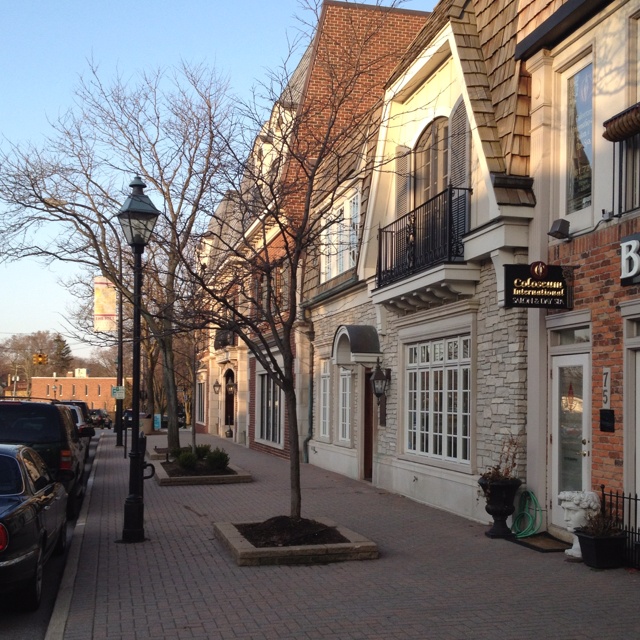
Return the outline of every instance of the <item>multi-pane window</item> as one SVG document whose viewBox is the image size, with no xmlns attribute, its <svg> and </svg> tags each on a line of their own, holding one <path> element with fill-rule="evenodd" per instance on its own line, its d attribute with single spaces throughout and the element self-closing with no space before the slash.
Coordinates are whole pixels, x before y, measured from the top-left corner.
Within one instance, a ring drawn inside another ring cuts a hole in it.
<svg viewBox="0 0 640 640">
<path fill-rule="evenodd" d="M 407 378 L 406 382 L 407 396 L 407 451 L 432 458 L 458 462 L 470 462 L 471 426 L 471 340 L 469 336 L 457 336 L 407 346 Z"/>
<path fill-rule="evenodd" d="M 261 393 L 260 398 L 259 427 L 259 439 L 276 444 L 281 444 L 282 440 L 281 425 L 281 394 L 280 389 L 272 378 L 266 374 L 260 374 L 260 389 Z"/>
<path fill-rule="evenodd" d="M 447 118 L 438 118 L 425 129 L 416 146 L 415 153 L 415 206 L 420 206 L 448 187 L 449 168 L 449 161 L 448 157 L 449 147 L 448 131 L 449 123 Z"/>
<path fill-rule="evenodd" d="M 351 437 L 350 418 L 351 420 L 351 371 L 347 369 L 341 368 L 340 372 L 339 393 L 339 405 L 338 409 L 339 415 L 339 439 L 343 441 L 349 441 Z"/>
<path fill-rule="evenodd" d="M 322 233 L 321 242 L 321 280 L 325 282 L 354 267 L 356 263 L 360 206 L 359 194 L 356 193 L 342 203 L 335 209 L 323 218 L 325 228 Z"/>
<path fill-rule="evenodd" d="M 200 423 L 204 423 L 205 419 L 205 386 L 204 382 L 197 382 L 196 397 L 196 420 Z"/>
<path fill-rule="evenodd" d="M 566 116 L 567 120 L 566 157 L 566 210 L 567 214 L 581 210 L 591 206 L 592 202 L 593 137 L 593 93 L 592 64 L 588 64 L 567 79 Z"/>
<path fill-rule="evenodd" d="M 326 438 L 330 437 L 330 366 L 328 358 L 321 361 L 320 368 L 321 373 L 320 378 L 320 436 Z"/>
</svg>

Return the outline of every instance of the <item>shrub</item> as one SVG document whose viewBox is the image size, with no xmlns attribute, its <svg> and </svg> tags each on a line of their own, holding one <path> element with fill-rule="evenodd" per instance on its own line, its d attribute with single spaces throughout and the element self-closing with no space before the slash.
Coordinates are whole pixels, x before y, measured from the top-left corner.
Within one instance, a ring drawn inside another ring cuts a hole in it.
<svg viewBox="0 0 640 640">
<path fill-rule="evenodd" d="M 170 451 L 170 455 L 173 459 L 177 460 L 183 452 L 191 451 L 192 450 L 188 447 L 179 448 L 181 447 L 175 447 L 177 448 L 172 448 Z"/>
<path fill-rule="evenodd" d="M 205 462 L 208 468 L 213 472 L 220 472 L 225 470 L 228 466 L 230 458 L 224 449 L 217 448 L 208 453 L 205 458 Z"/>
<path fill-rule="evenodd" d="M 191 471 L 195 469 L 197 464 L 197 456 L 190 451 L 183 451 L 177 458 L 177 463 L 182 469 Z"/>
<path fill-rule="evenodd" d="M 211 444 L 202 444 L 200 445 L 196 445 L 196 455 L 198 460 L 202 460 L 206 458 L 206 456 L 210 453 L 211 449 Z"/>
</svg>

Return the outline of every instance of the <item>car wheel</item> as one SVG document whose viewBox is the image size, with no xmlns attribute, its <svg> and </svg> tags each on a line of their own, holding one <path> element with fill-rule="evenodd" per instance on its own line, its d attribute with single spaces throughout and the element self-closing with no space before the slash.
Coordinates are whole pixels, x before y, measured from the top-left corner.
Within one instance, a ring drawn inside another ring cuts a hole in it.
<svg viewBox="0 0 640 640">
<path fill-rule="evenodd" d="M 58 536 L 54 550 L 54 555 L 64 555 L 67 549 L 68 544 L 67 541 L 67 530 L 66 523 L 63 523 Z"/>
<path fill-rule="evenodd" d="M 26 611 L 34 611 L 38 609 L 40 605 L 42 595 L 43 573 L 43 552 L 40 548 L 38 556 L 35 573 L 21 592 L 20 597 L 18 601 L 21 607 Z"/>
</svg>

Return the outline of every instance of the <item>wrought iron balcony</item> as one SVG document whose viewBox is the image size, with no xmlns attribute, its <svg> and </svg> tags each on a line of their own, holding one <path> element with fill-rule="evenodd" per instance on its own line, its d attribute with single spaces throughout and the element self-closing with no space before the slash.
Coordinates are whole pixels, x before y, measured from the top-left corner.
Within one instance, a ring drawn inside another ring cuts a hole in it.
<svg viewBox="0 0 640 640">
<path fill-rule="evenodd" d="M 449 187 L 417 208 L 380 230 L 377 275 L 377 287 L 382 287 L 438 265 L 464 261 L 464 249 L 463 236 L 468 230 L 468 205 L 470 189 Z"/>
</svg>

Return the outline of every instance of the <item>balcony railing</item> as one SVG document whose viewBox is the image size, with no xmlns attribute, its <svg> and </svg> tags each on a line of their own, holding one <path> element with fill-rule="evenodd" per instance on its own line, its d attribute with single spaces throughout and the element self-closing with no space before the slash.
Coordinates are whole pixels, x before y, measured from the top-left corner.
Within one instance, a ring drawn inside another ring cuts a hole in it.
<svg viewBox="0 0 640 640">
<path fill-rule="evenodd" d="M 468 205 L 470 189 L 449 187 L 417 208 L 380 230 L 377 275 L 377 287 L 385 286 L 440 264 L 462 262 L 464 258 L 464 249 L 463 236 L 468 230 Z"/>
</svg>

